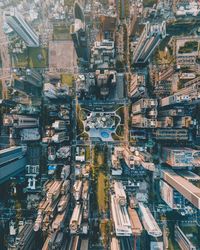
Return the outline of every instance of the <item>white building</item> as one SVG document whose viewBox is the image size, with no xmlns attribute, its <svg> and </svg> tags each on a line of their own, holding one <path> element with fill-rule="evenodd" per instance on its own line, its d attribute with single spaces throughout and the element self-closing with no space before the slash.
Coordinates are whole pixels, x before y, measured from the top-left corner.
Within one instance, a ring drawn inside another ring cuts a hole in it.
<svg viewBox="0 0 200 250">
<path fill-rule="evenodd" d="M 112 217 L 113 219 L 116 236 L 130 236 L 132 235 L 132 231 L 131 226 L 129 215 L 126 207 L 124 206 L 120 206 L 120 205 L 115 195 L 111 195 L 111 207 Z"/>
</svg>

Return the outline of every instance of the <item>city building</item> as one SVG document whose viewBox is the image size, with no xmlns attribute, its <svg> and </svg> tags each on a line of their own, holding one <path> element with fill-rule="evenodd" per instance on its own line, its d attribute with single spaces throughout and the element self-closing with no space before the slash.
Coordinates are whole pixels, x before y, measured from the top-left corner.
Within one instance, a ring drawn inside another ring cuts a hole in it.
<svg viewBox="0 0 200 250">
<path fill-rule="evenodd" d="M 84 23 L 79 19 L 75 19 L 75 23 L 71 26 L 71 34 L 74 45 L 76 52 L 78 58 L 84 62 L 88 62 L 89 60 L 89 48 L 87 34 L 86 28 Z"/>
<path fill-rule="evenodd" d="M 138 215 L 138 214 L 135 209 L 131 209 L 129 206 L 128 211 L 130 216 L 130 220 L 132 228 L 132 232 L 133 236 L 139 236 L 137 237 L 141 236 L 141 235 L 143 231 L 143 227 L 140 221 L 140 219 Z"/>
<path fill-rule="evenodd" d="M 163 147 L 162 150 L 162 160 L 165 164 L 166 163 L 172 167 L 177 168 L 199 167 L 200 165 L 200 151 L 189 148 L 179 147 L 180 148 L 168 147 Z"/>
<path fill-rule="evenodd" d="M 196 186 L 187 180 L 176 173 L 172 170 L 167 169 L 163 169 L 162 172 L 162 177 L 165 182 L 178 192 L 192 205 L 198 210 L 200 209 L 200 189 Z"/>
<path fill-rule="evenodd" d="M 146 82 L 145 75 L 140 75 L 136 73 L 131 75 L 131 79 L 129 85 L 129 95 L 131 98 L 135 98 L 142 97 L 145 93 Z"/>
<path fill-rule="evenodd" d="M 136 42 L 135 48 L 133 50 L 133 61 L 135 64 L 142 63 L 146 63 L 151 55 L 162 39 L 166 37 L 166 24 L 167 23 L 163 22 L 160 24 L 152 24 L 148 22 L 146 23 L 145 23 L 143 31 L 139 38 Z"/>
<path fill-rule="evenodd" d="M 163 141 L 164 140 L 169 140 L 184 141 L 188 141 L 189 137 L 188 130 L 186 129 L 178 129 L 170 128 L 167 128 L 163 129 L 155 129 L 157 130 L 153 132 L 153 137 L 157 140 Z"/>
<path fill-rule="evenodd" d="M 162 180 L 160 180 L 160 193 L 161 197 L 166 204 L 172 209 L 177 209 L 176 204 L 174 198 L 174 189 L 164 181 Z"/>
<path fill-rule="evenodd" d="M 138 101 L 132 104 L 132 113 L 133 115 L 142 113 L 143 114 L 155 117 L 157 116 L 157 109 L 158 103 L 156 99 L 147 99 L 143 98 Z"/>
<path fill-rule="evenodd" d="M 122 175 L 122 170 L 120 162 L 118 157 L 114 154 L 113 153 L 111 157 L 112 167 L 111 169 L 112 175 L 118 175 L 118 176 Z"/>
<path fill-rule="evenodd" d="M 132 234 L 131 225 L 127 209 L 125 206 L 121 206 L 118 201 L 115 195 L 111 195 L 111 211 L 114 224 L 114 228 L 116 235 L 116 236 L 120 236 L 122 237 L 127 236 L 131 236 Z"/>
<path fill-rule="evenodd" d="M 140 99 L 140 100 L 132 104 L 132 127 L 143 128 L 156 128 L 157 126 L 157 104 L 158 106 L 157 100 L 153 99 Z"/>
<path fill-rule="evenodd" d="M 163 107 L 171 105 L 179 105 L 184 103 L 186 105 L 197 103 L 199 102 L 200 98 L 200 91 L 199 93 L 200 87 L 200 83 L 195 81 L 192 81 L 192 84 L 189 84 L 179 90 L 173 95 L 168 96 L 161 99 L 159 104 L 162 108 Z"/>
<path fill-rule="evenodd" d="M 114 188 L 115 196 L 117 200 L 121 206 L 125 206 L 127 202 L 126 198 L 126 194 L 123 186 L 121 182 L 117 181 L 114 181 L 114 185 L 113 183 Z"/>
<path fill-rule="evenodd" d="M 196 246 L 194 246 L 190 240 L 184 233 L 178 225 L 176 225 L 175 228 L 175 239 L 181 249 L 182 250 L 195 250 L 197 249 Z"/>
<path fill-rule="evenodd" d="M 20 81 L 24 83 L 25 84 L 30 84 L 36 87 L 41 88 L 42 86 L 42 75 L 34 69 L 23 69 L 19 68 L 21 69 L 13 69 L 14 73 L 13 75 L 15 79 Z"/>
<path fill-rule="evenodd" d="M 52 122 L 52 127 L 56 130 L 61 131 L 66 129 L 66 122 L 62 120 L 56 120 L 53 124 Z"/>
<path fill-rule="evenodd" d="M 95 68 L 102 69 L 113 69 L 115 65 L 115 46 L 114 41 L 107 40 L 103 40 L 101 41 L 95 41 L 94 45 L 91 51 L 91 59 L 90 61 L 93 69 L 97 69 Z"/>
<path fill-rule="evenodd" d="M 113 161 L 114 167 L 116 163 L 119 171 L 119 164 L 122 166 L 120 167 L 122 170 L 122 174 L 126 176 L 132 176 L 140 178 L 140 177 L 145 175 L 145 168 L 142 166 L 143 162 L 141 159 L 141 157 L 130 148 L 126 146 L 122 147 L 115 147 Z"/>
<path fill-rule="evenodd" d="M 188 67 L 192 67 L 192 68 L 196 67 L 196 62 L 199 55 L 199 52 L 197 48 L 196 50 L 195 47 L 196 46 L 198 48 L 199 44 L 200 41 L 198 36 L 187 36 L 189 37 L 184 36 L 182 37 L 175 37 L 173 38 L 175 43 L 174 50 L 173 52 L 176 58 L 176 64 L 178 68 L 187 66 Z M 194 49 L 187 49 L 188 46 L 192 46 L 190 47 Z"/>
<path fill-rule="evenodd" d="M 26 44 L 29 47 L 39 47 L 39 40 L 38 36 L 24 19 L 20 13 L 15 10 L 17 9 L 13 9 L 10 13 L 10 14 L 6 16 L 6 21 L 9 26 L 13 29 Z"/>
<path fill-rule="evenodd" d="M 162 236 L 162 232 L 156 221 L 150 211 L 148 207 L 144 206 L 144 204 L 143 203 L 139 203 L 139 211 L 141 215 L 141 220 L 142 218 L 143 225 L 148 234 L 153 237 L 157 238 Z"/>
<path fill-rule="evenodd" d="M 29 141 L 36 141 L 40 140 L 41 136 L 40 137 L 40 133 L 38 129 L 39 128 L 33 128 L 31 129 L 21 129 L 20 133 L 21 139 L 24 143 L 25 140 L 26 142 Z"/>
<path fill-rule="evenodd" d="M 39 120 L 37 118 L 26 116 L 21 115 L 17 115 L 5 114 L 3 118 L 3 122 L 4 126 L 12 127 L 17 128 L 29 128 L 38 127 L 39 125 Z"/>
<path fill-rule="evenodd" d="M 153 118 L 154 119 L 149 119 L 140 114 L 132 116 L 132 126 L 138 128 L 156 128 L 157 126 L 157 120 Z"/>
<path fill-rule="evenodd" d="M 117 20 L 115 16 L 110 16 L 102 15 L 99 17 L 101 25 L 101 30 L 100 30 L 102 38 L 103 39 L 113 40 L 115 39 L 115 35 L 116 29 Z"/>
<path fill-rule="evenodd" d="M 116 74 L 116 71 L 103 70 L 102 74 L 100 70 L 96 70 L 95 74 L 96 78 L 97 87 L 98 87 L 100 91 L 100 95 L 103 97 L 105 97 L 109 95 L 109 93 L 114 89 L 112 88 L 116 86 L 117 77 Z"/>
<path fill-rule="evenodd" d="M 161 241 L 151 241 L 150 244 L 150 250 L 163 250 L 164 248 L 163 242 Z"/>
<path fill-rule="evenodd" d="M 13 146 L 15 147 L 11 147 L 4 149 L 0 150 L 0 183 L 2 183 L 8 180 L 10 179 L 8 178 L 15 176 L 24 170 L 25 170 L 26 162 L 26 150 L 24 147 L 18 146 Z"/>
<path fill-rule="evenodd" d="M 82 219 L 82 209 L 81 204 L 77 204 L 74 209 L 73 212 L 73 214 L 72 214 L 69 226 L 70 228 L 70 233 L 72 234 L 77 233 L 77 232 L 80 228 L 81 223 Z"/>
<path fill-rule="evenodd" d="M 25 223 L 23 226 L 22 230 L 19 232 L 15 240 L 14 244 L 9 244 L 8 249 L 9 250 L 13 250 L 17 249 L 22 250 L 20 249 L 27 250 L 34 249 L 35 245 L 35 233 L 33 229 L 33 224 L 31 223 Z"/>
<path fill-rule="evenodd" d="M 164 116 L 166 117 L 158 117 L 157 120 L 157 127 L 160 128 L 188 128 L 192 126 L 193 125 L 193 121 L 191 116 L 186 116 L 180 117 L 182 116 L 176 117 Z"/>
<path fill-rule="evenodd" d="M 120 244 L 119 240 L 115 237 L 112 237 L 111 244 L 111 250 L 120 250 Z"/>
</svg>

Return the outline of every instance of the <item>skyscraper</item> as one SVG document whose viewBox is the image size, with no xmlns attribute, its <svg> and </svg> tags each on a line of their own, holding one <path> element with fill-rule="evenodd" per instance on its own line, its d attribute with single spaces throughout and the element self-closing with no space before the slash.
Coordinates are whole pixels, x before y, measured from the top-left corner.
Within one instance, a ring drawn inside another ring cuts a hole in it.
<svg viewBox="0 0 200 250">
<path fill-rule="evenodd" d="M 89 50 L 87 32 L 84 17 L 84 15 L 81 7 L 79 3 L 76 2 L 74 8 L 75 23 L 71 26 L 71 34 L 74 45 L 76 51 L 77 57 L 81 60 L 85 62 L 88 62 L 89 60 Z"/>
<path fill-rule="evenodd" d="M 166 24 L 167 23 L 163 22 L 160 24 L 150 24 L 148 21 L 145 25 L 142 33 L 138 40 L 133 53 L 133 62 L 137 64 L 138 63 L 146 63 L 151 55 L 162 39 L 166 37 Z"/>
<path fill-rule="evenodd" d="M 74 24 L 71 27 L 71 33 L 72 39 L 74 43 L 74 45 L 76 52 L 78 58 L 84 60 L 84 61 L 88 61 L 89 59 L 89 52 L 88 47 L 87 34 L 85 28 L 85 26 L 80 19 L 76 19 Z"/>
<path fill-rule="evenodd" d="M 19 13 L 14 9 L 9 13 L 11 14 L 6 16 L 6 21 L 7 23 L 18 35 L 26 44 L 29 47 L 39 47 L 39 39 L 37 35 L 29 25 L 24 19 L 20 13 Z"/>
<path fill-rule="evenodd" d="M 11 147 L 4 149 L 0 150 L 0 184 L 8 180 L 10 177 L 15 176 L 21 172 L 25 169 L 26 161 L 25 152 L 26 154 L 26 148 L 24 148 L 20 146 L 13 146 L 15 147 Z"/>
</svg>

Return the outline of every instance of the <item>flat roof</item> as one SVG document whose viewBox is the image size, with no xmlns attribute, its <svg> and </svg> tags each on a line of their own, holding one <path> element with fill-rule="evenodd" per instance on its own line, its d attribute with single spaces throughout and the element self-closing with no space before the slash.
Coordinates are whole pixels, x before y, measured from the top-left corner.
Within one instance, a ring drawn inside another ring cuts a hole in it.
<svg viewBox="0 0 200 250">
<path fill-rule="evenodd" d="M 175 189 L 179 192 L 188 200 L 195 206 L 199 209 L 200 209 L 200 188 L 196 187 L 195 185 L 191 183 L 186 179 L 182 177 L 172 170 L 168 169 L 163 169 L 162 171 L 164 175 L 164 180 L 165 180 Z M 195 196 L 196 198 L 196 203 L 195 200 Z M 170 178 L 171 180 L 168 179 Z"/>
<path fill-rule="evenodd" d="M 162 232 L 155 219 L 150 211 L 148 207 L 144 206 L 144 204 L 140 202 L 139 204 L 139 208 L 142 215 L 141 217 L 142 219 L 143 225 L 146 230 L 148 234 L 154 237 L 158 237 L 162 236 Z"/>
<path fill-rule="evenodd" d="M 192 193 L 200 198 L 200 189 L 198 188 L 193 184 L 189 182 L 189 181 L 182 177 L 172 170 L 164 170 L 163 172 L 168 175 L 175 180 L 176 180 L 176 182 L 183 186 L 186 189 L 191 193 Z"/>
<path fill-rule="evenodd" d="M 8 148 L 2 149 L 0 150 L 0 154 L 2 154 L 13 150 L 19 148 L 23 148 L 20 146 L 13 146 Z"/>
<path fill-rule="evenodd" d="M 189 181 L 189 180 L 194 181 L 199 181 L 200 180 L 200 176 L 190 171 L 185 170 L 181 170 L 179 174 L 184 178 Z"/>
<path fill-rule="evenodd" d="M 143 228 L 138 215 L 135 209 L 131 209 L 129 206 L 128 210 L 130 217 L 130 219 L 132 227 L 132 231 L 134 235 L 140 235 L 142 232 Z"/>
</svg>

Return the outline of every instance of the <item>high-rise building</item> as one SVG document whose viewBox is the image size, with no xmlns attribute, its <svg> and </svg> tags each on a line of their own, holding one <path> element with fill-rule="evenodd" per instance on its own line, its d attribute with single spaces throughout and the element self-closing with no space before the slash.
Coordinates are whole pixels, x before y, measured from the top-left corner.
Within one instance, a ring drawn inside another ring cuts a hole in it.
<svg viewBox="0 0 200 250">
<path fill-rule="evenodd" d="M 77 57 L 81 60 L 85 62 L 88 62 L 89 60 L 89 52 L 88 39 L 87 32 L 86 28 L 84 14 L 81 6 L 77 1 L 74 6 L 74 10 L 75 22 L 71 27 L 71 34 L 74 45 L 76 51 Z"/>
<path fill-rule="evenodd" d="M 113 69 L 115 64 L 116 55 L 115 54 L 115 45 L 114 41 L 107 40 L 104 40 L 100 41 L 96 41 L 91 51 L 91 63 L 93 67 L 93 68 L 104 69 Z"/>
<path fill-rule="evenodd" d="M 14 147 L 12 147 L 1 150 L 0 151 L 0 183 L 2 183 L 6 181 L 11 177 L 16 175 L 25 169 L 26 163 L 25 152 L 26 154 L 26 149 L 22 147 L 18 146 Z"/>
<path fill-rule="evenodd" d="M 115 195 L 111 195 L 111 210 L 112 218 L 114 223 L 114 227 L 116 235 L 116 236 L 120 236 L 122 237 L 127 236 L 131 236 L 132 234 L 131 225 L 129 215 L 126 206 L 121 206 Z"/>
<path fill-rule="evenodd" d="M 200 99 L 200 85 L 199 81 L 193 81 L 195 80 L 191 81 L 191 84 L 189 83 L 175 93 L 176 94 L 165 97 L 160 100 L 160 106 L 163 107 L 170 105 L 178 105 L 183 103 L 186 104 L 194 104 L 195 102 L 198 103 Z"/>
<path fill-rule="evenodd" d="M 200 166 L 200 151 L 189 148 L 179 147 L 180 148 L 168 147 L 163 147 L 162 152 L 162 160 L 166 163 L 173 167 L 178 168 L 198 166 Z"/>
<path fill-rule="evenodd" d="M 132 125 L 133 127 L 146 128 L 153 128 L 157 127 L 157 122 L 156 118 L 157 116 L 157 100 L 153 99 L 140 99 L 139 101 L 135 102 L 132 106 Z"/>
<path fill-rule="evenodd" d="M 180 228 L 180 227 L 176 225 L 175 228 L 175 239 L 182 250 L 195 250 L 197 249 L 196 246 L 194 246 L 190 240 L 184 233 Z"/>
<path fill-rule="evenodd" d="M 143 224 L 144 227 L 148 234 L 149 235 L 156 238 L 162 236 L 162 232 L 155 219 L 150 211 L 150 209 L 142 203 L 139 203 L 139 210 Z"/>
<path fill-rule="evenodd" d="M 145 75 L 132 74 L 131 76 L 131 80 L 129 84 L 129 96 L 132 98 L 137 98 L 143 96 L 145 94 L 145 90 L 146 82 Z"/>
<path fill-rule="evenodd" d="M 200 188 L 199 188 L 190 182 L 186 179 L 182 177 L 172 170 L 170 169 L 165 169 L 163 170 L 162 171 L 162 177 L 164 181 L 179 193 L 191 204 L 198 210 L 200 209 Z"/>
<path fill-rule="evenodd" d="M 74 24 L 71 27 L 71 33 L 72 39 L 74 43 L 74 45 L 76 52 L 78 58 L 83 60 L 87 62 L 89 59 L 89 53 L 88 42 L 87 33 L 85 28 L 85 24 L 79 19 L 76 19 Z"/>
<path fill-rule="evenodd" d="M 138 63 L 146 63 L 151 55 L 162 39 L 166 37 L 166 24 L 167 23 L 163 22 L 160 24 L 150 24 L 148 21 L 145 25 L 142 33 L 138 40 L 133 52 L 133 62 L 137 64 Z"/>
<path fill-rule="evenodd" d="M 166 128 L 163 128 L 159 129 L 155 129 L 157 130 L 153 132 L 153 137 L 157 140 L 172 140 L 183 141 L 187 141 L 189 138 L 188 130 L 186 129 L 182 129 Z"/>
<path fill-rule="evenodd" d="M 9 115 L 5 114 L 3 118 L 3 122 L 4 126 L 12 127 L 17 128 L 27 128 L 38 127 L 39 123 L 39 120 L 36 118 L 27 116 L 19 115 Z"/>
<path fill-rule="evenodd" d="M 26 44 L 29 47 L 39 47 L 39 38 L 38 36 L 24 19 L 20 13 L 19 13 L 14 9 L 9 13 L 11 14 L 6 16 L 6 21 L 7 23 L 19 36 Z"/>
<path fill-rule="evenodd" d="M 9 243 L 9 247 L 8 248 L 9 250 L 20 249 L 26 250 L 30 249 L 34 249 L 36 244 L 35 237 L 35 233 L 33 229 L 33 224 L 30 222 L 26 222 L 22 229 L 17 235 L 15 242 L 12 244 Z"/>
</svg>

